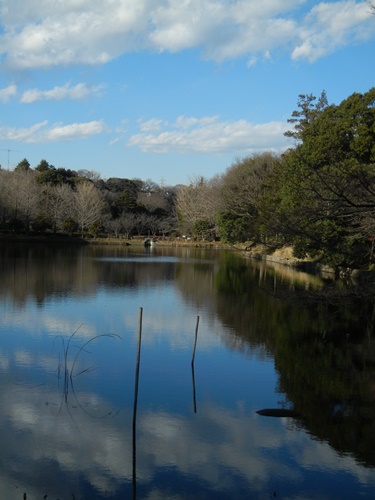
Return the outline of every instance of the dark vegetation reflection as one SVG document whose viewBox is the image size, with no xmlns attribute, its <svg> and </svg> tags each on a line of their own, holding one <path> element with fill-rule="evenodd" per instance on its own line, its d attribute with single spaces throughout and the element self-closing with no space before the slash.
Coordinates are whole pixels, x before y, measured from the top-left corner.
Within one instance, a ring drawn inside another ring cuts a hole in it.
<svg viewBox="0 0 375 500">
<path fill-rule="evenodd" d="M 217 304 L 218 314 L 223 322 L 233 327 L 233 336 L 225 339 L 229 348 L 245 350 L 251 350 L 261 346 L 264 351 L 274 357 L 276 369 L 279 375 L 279 391 L 286 395 L 285 407 L 292 408 L 300 417 L 298 425 L 302 426 L 313 436 L 328 443 L 341 454 L 351 454 L 361 465 L 375 467 L 375 346 L 374 337 L 375 315 L 375 301 L 369 295 L 367 287 L 350 286 L 345 289 L 329 283 L 324 289 L 317 290 L 318 280 L 307 283 L 293 283 L 282 278 L 287 271 L 281 268 L 280 277 L 276 269 L 272 271 L 239 263 L 229 257 L 223 264 L 216 276 Z"/>
</svg>

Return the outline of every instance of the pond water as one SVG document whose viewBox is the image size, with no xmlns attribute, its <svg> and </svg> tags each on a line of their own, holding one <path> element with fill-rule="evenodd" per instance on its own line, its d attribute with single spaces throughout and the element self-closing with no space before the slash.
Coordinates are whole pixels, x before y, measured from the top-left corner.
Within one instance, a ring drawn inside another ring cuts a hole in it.
<svg viewBox="0 0 375 500">
<path fill-rule="evenodd" d="M 252 499 L 334 499 L 375 498 L 375 394 L 374 303 L 369 299 L 333 301 L 331 294 L 321 298 L 328 285 L 319 278 L 286 268 L 253 262 L 234 252 L 193 248 L 165 248 L 77 246 L 0 244 L 0 499 Z M 336 297 L 344 292 L 335 284 L 332 294 Z"/>
</svg>

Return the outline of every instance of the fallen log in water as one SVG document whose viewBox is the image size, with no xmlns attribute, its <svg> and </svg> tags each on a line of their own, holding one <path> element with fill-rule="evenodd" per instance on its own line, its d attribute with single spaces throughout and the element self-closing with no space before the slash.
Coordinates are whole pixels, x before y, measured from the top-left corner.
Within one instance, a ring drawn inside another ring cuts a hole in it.
<svg viewBox="0 0 375 500">
<path fill-rule="evenodd" d="M 256 413 L 262 416 L 275 417 L 288 417 L 297 418 L 301 416 L 300 413 L 296 412 L 296 411 L 291 409 L 275 408 L 272 408 L 268 409 L 264 409 L 256 411 Z"/>
</svg>

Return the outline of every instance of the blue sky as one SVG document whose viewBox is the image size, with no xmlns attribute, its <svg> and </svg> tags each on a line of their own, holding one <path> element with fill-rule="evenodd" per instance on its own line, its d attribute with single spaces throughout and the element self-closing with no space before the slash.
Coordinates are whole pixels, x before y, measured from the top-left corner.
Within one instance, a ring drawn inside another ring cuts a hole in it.
<svg viewBox="0 0 375 500">
<path fill-rule="evenodd" d="M 329 103 L 338 104 L 354 92 L 365 92 L 375 85 L 375 15 L 371 13 L 368 1 L 248 0 L 0 0 L 0 165 L 11 169 L 25 157 L 34 168 L 42 158 L 57 167 L 94 170 L 103 178 L 116 177 L 148 179 L 168 185 L 187 183 L 196 176 L 210 177 L 224 172 L 235 159 L 264 151 L 280 153 L 293 144 L 282 135 L 301 93 L 319 95 L 325 89 Z"/>
</svg>

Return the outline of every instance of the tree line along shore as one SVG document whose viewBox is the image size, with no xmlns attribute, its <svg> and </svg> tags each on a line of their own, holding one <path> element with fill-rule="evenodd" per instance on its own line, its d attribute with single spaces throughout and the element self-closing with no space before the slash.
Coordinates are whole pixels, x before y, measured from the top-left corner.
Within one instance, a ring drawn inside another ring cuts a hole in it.
<svg viewBox="0 0 375 500">
<path fill-rule="evenodd" d="M 0 169 L 0 231 L 5 235 L 59 237 L 126 241 L 145 236 L 175 243 L 216 244 L 251 248 L 258 245 L 267 250 L 288 247 L 293 248 L 293 259 L 314 261 L 336 269 L 374 269 L 375 224 L 375 87 L 365 93 L 354 93 L 337 105 L 330 104 L 324 90 L 318 98 L 311 94 L 299 94 L 296 109 L 289 120 L 291 128 L 285 135 L 290 138 L 291 147 L 281 155 L 270 151 L 239 158 L 230 165 L 224 173 L 211 178 L 195 177 L 188 185 L 166 186 L 147 180 L 123 178 L 102 179 L 98 173 L 84 169 L 76 171 L 51 165 L 44 159 L 34 167 L 25 158 L 12 170 Z"/>
</svg>

